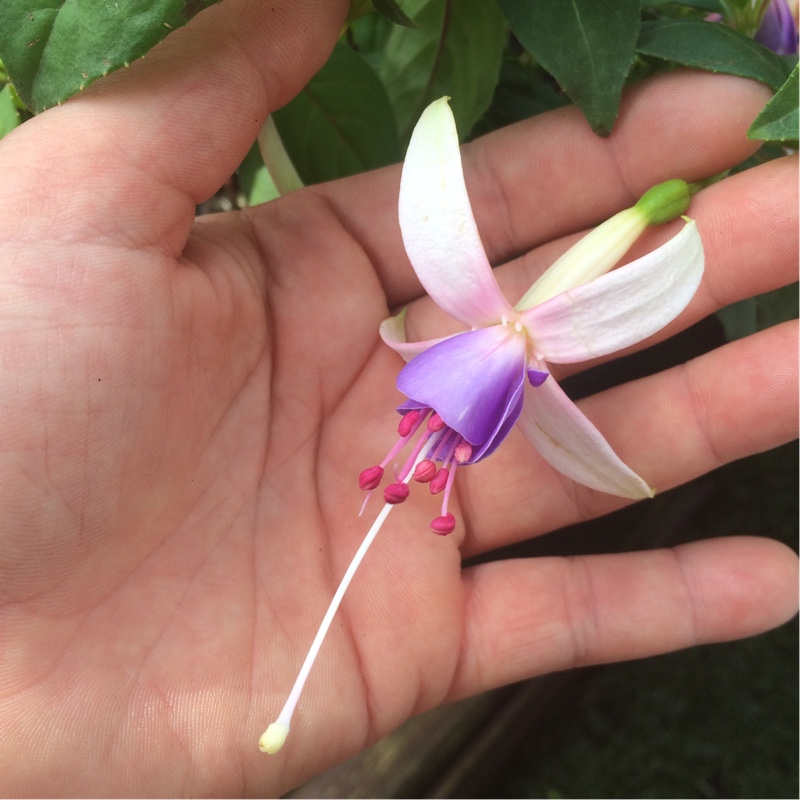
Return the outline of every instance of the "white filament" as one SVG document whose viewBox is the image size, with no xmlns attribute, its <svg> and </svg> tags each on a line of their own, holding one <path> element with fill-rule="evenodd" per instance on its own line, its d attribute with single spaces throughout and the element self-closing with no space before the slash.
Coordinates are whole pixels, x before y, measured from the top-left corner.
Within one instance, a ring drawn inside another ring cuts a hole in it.
<svg viewBox="0 0 800 800">
<path fill-rule="evenodd" d="M 366 535 L 346 571 L 331 601 L 283 708 L 277 718 L 260 737 L 259 746 L 262 751 L 270 754 L 277 753 L 281 748 L 289 732 L 292 717 L 309 674 L 334 617 L 354 575 L 392 508 L 392 504 L 386 503 Z M 425 449 L 418 456 L 402 483 L 409 483 L 416 466 L 425 456 Z"/>
</svg>

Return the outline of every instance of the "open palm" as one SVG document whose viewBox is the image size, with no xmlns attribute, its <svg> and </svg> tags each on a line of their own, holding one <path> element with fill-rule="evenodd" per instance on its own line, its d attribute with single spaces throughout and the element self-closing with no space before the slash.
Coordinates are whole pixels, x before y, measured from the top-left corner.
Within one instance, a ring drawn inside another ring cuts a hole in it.
<svg viewBox="0 0 800 800">
<path fill-rule="evenodd" d="M 461 558 L 614 509 L 620 501 L 574 486 L 547 467 L 523 440 L 511 437 L 490 461 L 461 472 L 455 534 L 441 539 L 427 529 L 436 507 L 421 491 L 393 514 L 348 594 L 307 690 L 285 750 L 271 759 L 257 752 L 257 738 L 282 702 L 330 597 L 375 510 L 359 518 L 358 470 L 379 461 L 393 437 L 397 356 L 380 344 L 376 329 L 391 308 L 411 302 L 409 325 L 422 336 L 447 323 L 421 293 L 402 250 L 396 220 L 397 168 L 305 190 L 249 212 L 194 219 L 194 208 L 235 168 L 267 113 L 294 95 L 332 47 L 343 10 L 329 3 L 228 4 L 208 10 L 144 61 L 27 124 L 3 142 L 0 199 L 0 364 L 4 388 L 0 411 L 0 791 L 4 794 L 277 794 L 383 735 L 416 711 L 505 682 L 577 664 L 626 658 L 758 632 L 793 614 L 793 554 L 767 540 L 719 540 L 669 551 L 585 559 L 502 562 L 461 572 Z M 652 183 L 678 175 L 691 181 L 717 172 L 748 155 L 743 133 L 765 96 L 758 86 L 720 77 L 671 75 L 631 92 L 613 138 L 596 140 L 573 110 L 557 112 L 476 142 L 465 153 L 467 177 L 487 250 L 511 296 L 532 280 L 573 235 L 623 207 Z M 729 460 L 789 440 L 794 432 L 796 326 L 786 325 L 725 348 L 689 365 L 591 398 L 583 406 L 626 461 L 652 484 L 666 489 Z M 776 162 L 705 190 L 693 205 L 710 260 L 704 286 L 674 330 L 731 301 L 788 283 L 796 256 L 793 166 Z"/>
</svg>

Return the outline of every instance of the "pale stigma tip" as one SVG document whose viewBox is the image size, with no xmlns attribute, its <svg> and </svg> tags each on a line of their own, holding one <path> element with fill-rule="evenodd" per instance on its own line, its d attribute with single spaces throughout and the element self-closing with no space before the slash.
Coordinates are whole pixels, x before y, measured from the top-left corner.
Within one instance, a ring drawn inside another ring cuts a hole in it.
<svg viewBox="0 0 800 800">
<path fill-rule="evenodd" d="M 268 727 L 259 740 L 259 747 L 261 751 L 270 754 L 275 754 L 280 750 L 285 742 L 290 729 L 280 722 L 273 722 Z"/>
</svg>

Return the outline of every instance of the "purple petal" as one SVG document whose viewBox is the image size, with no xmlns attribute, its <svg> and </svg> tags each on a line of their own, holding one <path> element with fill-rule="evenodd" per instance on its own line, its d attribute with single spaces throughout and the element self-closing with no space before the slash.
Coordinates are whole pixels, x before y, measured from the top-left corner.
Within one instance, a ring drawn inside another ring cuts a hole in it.
<svg viewBox="0 0 800 800">
<path fill-rule="evenodd" d="M 759 29 L 755 36 L 757 41 L 780 55 L 796 54 L 798 50 L 798 37 L 796 25 L 790 9 L 785 0 L 772 0 L 766 11 Z"/>
<path fill-rule="evenodd" d="M 421 354 L 402 369 L 397 380 L 398 389 L 413 401 L 416 407 L 423 406 L 435 409 L 449 427 L 461 434 L 476 450 L 471 461 L 477 460 L 500 433 L 507 433 L 521 408 L 521 390 L 526 374 L 525 354 L 526 338 L 511 328 L 494 326 L 456 335 L 435 345 Z"/>
<path fill-rule="evenodd" d="M 524 381 L 522 381 L 514 391 L 509 394 L 504 415 L 495 429 L 486 441 L 480 447 L 474 447 L 471 457 L 465 463 L 470 464 L 475 463 L 491 455 L 507 436 L 516 423 L 523 409 L 524 395 Z"/>
<path fill-rule="evenodd" d="M 542 385 L 549 375 L 549 372 L 531 368 L 527 369 L 527 376 L 530 383 L 535 389 Z"/>
</svg>

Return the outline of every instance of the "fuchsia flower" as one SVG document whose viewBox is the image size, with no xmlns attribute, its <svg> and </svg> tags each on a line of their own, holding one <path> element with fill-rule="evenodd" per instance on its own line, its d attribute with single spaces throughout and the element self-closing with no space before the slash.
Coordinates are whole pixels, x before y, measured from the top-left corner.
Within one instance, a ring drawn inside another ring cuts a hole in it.
<svg viewBox="0 0 800 800">
<path fill-rule="evenodd" d="M 688 206 L 689 188 L 681 181 L 671 181 L 651 191 L 636 205 L 603 224 L 555 263 L 513 307 L 502 295 L 480 241 L 464 183 L 454 121 L 445 97 L 429 106 L 420 119 L 408 150 L 401 183 L 399 215 L 404 244 L 414 269 L 427 293 L 444 311 L 472 329 L 441 340 L 407 343 L 403 331 L 403 314 L 381 325 L 382 339 L 409 361 L 398 377 L 398 389 L 409 398 L 398 410 L 405 415 L 400 427 L 401 443 L 411 439 L 426 417 L 428 421 L 412 456 L 385 492 L 387 502 L 398 502 L 408 493 L 399 487 L 409 474 L 418 479 L 449 491 L 458 465 L 475 463 L 493 453 L 515 424 L 553 467 L 577 482 L 607 493 L 633 498 L 652 496 L 652 489 L 616 456 L 600 433 L 563 392 L 549 373 L 548 362 L 564 364 L 589 360 L 634 345 L 662 328 L 683 310 L 697 289 L 703 272 L 703 249 L 693 221 L 663 246 L 623 268 L 606 274 L 649 223 L 678 215 Z M 396 454 L 396 446 L 382 464 L 361 473 L 361 488 L 374 489 L 382 469 Z M 455 523 L 444 498 L 443 512 L 431 525 L 437 533 L 450 533 Z M 434 462 L 443 465 L 434 474 Z"/>
<path fill-rule="evenodd" d="M 404 333 L 404 313 L 383 322 L 381 338 L 408 361 L 396 383 L 408 399 L 400 407 L 399 440 L 382 462 L 361 472 L 360 487 L 370 491 L 379 486 L 385 469 L 406 446 L 411 450 L 394 481 L 383 490 L 386 502 L 351 563 L 331 603 L 282 712 L 262 736 L 259 745 L 264 752 L 277 753 L 288 735 L 290 719 L 317 653 L 350 580 L 392 507 L 408 498 L 410 481 L 429 484 L 433 493 L 443 492 L 442 512 L 430 525 L 437 534 L 449 534 L 457 524 L 447 505 L 457 470 L 488 457 L 516 425 L 550 465 L 574 480 L 595 489 L 631 498 L 651 497 L 654 490 L 619 459 L 597 429 L 567 397 L 549 373 L 549 363 L 575 363 L 606 355 L 644 340 L 675 318 L 693 297 L 703 274 L 703 250 L 694 222 L 689 221 L 673 239 L 642 258 L 609 272 L 647 226 L 682 215 L 689 203 L 690 189 L 683 181 L 669 181 L 647 192 L 638 203 L 595 229 L 555 262 L 512 307 L 501 293 L 480 240 L 463 179 L 456 127 L 445 97 L 430 105 L 419 120 L 410 143 L 401 179 L 399 217 L 405 248 L 424 289 L 440 308 L 470 329 L 439 340 L 407 343 Z"/>
</svg>

